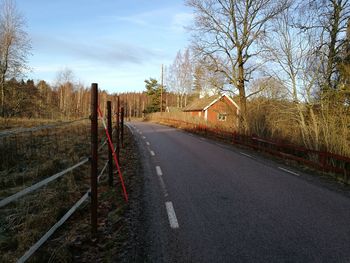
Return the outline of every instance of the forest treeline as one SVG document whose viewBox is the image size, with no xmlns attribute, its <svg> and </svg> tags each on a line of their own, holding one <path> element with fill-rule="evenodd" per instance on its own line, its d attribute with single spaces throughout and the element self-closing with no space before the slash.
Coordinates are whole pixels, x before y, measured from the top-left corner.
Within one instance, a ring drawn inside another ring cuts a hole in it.
<svg viewBox="0 0 350 263">
<path fill-rule="evenodd" d="M 70 119 L 88 117 L 90 113 L 91 96 L 90 95 L 90 88 L 78 83 L 67 81 L 52 86 L 48 82 L 41 80 L 36 83 L 32 80 L 25 80 L 17 81 L 15 78 L 5 82 L 4 117 L 9 118 L 13 117 L 26 118 L 59 119 Z M 125 108 L 126 115 L 129 117 L 136 117 L 140 118 L 152 108 L 152 100 L 147 92 L 127 92 L 110 94 L 102 89 L 99 93 L 99 103 L 102 111 L 105 112 L 107 101 L 112 101 L 113 112 L 117 106 L 117 102 L 118 96 L 120 101 L 120 106 Z M 176 94 L 164 92 L 164 106 L 176 106 Z"/>
<path fill-rule="evenodd" d="M 187 105 L 192 98 L 217 94 L 226 92 L 234 97 L 240 108 L 239 121 L 236 128 L 240 133 L 253 134 L 278 139 L 284 139 L 311 149 L 328 151 L 350 156 L 350 1 L 344 0 L 257 0 L 251 1 L 217 0 L 185 0 L 186 5 L 193 11 L 193 23 L 189 28 L 191 32 L 191 44 L 187 49 L 178 52 L 172 64 L 167 67 L 161 81 L 161 85 L 150 78 L 149 85 L 145 84 L 145 92 L 118 94 L 129 116 L 141 117 L 143 113 L 165 109 L 169 106 L 174 106 L 179 110 Z M 69 74 L 63 74 L 52 87 L 44 81 L 15 81 L 21 78 L 18 73 L 26 68 L 29 43 L 27 35 L 21 22 L 23 18 L 16 10 L 12 4 L 1 10 L 0 21 L 0 87 L 1 115 L 6 117 L 69 118 L 89 116 L 89 89 L 79 84 L 70 81 Z M 103 111 L 107 100 L 111 100 L 115 106 L 116 94 L 111 95 L 101 90 L 100 104 Z M 164 95 L 159 90 L 167 90 Z"/>
</svg>

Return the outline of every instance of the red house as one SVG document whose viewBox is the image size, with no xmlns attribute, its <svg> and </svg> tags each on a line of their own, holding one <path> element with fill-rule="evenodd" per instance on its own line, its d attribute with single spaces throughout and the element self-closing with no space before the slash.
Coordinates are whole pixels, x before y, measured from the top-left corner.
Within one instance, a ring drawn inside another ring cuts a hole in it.
<svg viewBox="0 0 350 263">
<path fill-rule="evenodd" d="M 235 102 L 228 96 L 224 94 L 220 96 L 213 96 L 206 98 L 199 99 L 194 101 L 183 109 L 183 111 L 192 116 L 202 117 L 207 121 L 213 123 L 219 123 L 226 122 L 231 124 L 235 124 L 238 120 L 238 116 L 240 109 L 236 102 Z"/>
</svg>

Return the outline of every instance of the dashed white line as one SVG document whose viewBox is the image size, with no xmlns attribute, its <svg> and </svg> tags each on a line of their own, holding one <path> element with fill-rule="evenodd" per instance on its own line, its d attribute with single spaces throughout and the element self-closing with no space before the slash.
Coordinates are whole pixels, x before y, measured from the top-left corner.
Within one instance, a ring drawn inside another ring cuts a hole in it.
<svg viewBox="0 0 350 263">
<path fill-rule="evenodd" d="M 175 212 L 172 202 L 166 202 L 165 204 L 167 212 L 170 225 L 170 227 L 174 229 L 179 228 L 179 225 Z"/>
<path fill-rule="evenodd" d="M 144 139 L 146 139 L 146 137 L 144 136 L 141 137 Z"/>
<path fill-rule="evenodd" d="M 161 175 L 160 177 L 158 174 L 159 181 L 163 192 L 163 194 L 165 198 L 168 197 L 168 193 L 163 179 Z"/>
<path fill-rule="evenodd" d="M 298 176 L 301 176 L 299 174 L 289 170 L 282 167 L 278 167 L 279 169 L 291 174 Z"/>
<path fill-rule="evenodd" d="M 155 152 L 151 150 L 150 151 L 151 156 L 155 156 Z"/>
<path fill-rule="evenodd" d="M 149 146 L 151 144 L 148 142 L 145 143 Z"/>
<path fill-rule="evenodd" d="M 160 166 L 156 166 L 156 172 L 158 176 L 159 180 L 163 193 L 164 197 L 168 197 L 168 193 L 162 176 L 163 174 L 161 169 Z"/>
<path fill-rule="evenodd" d="M 156 171 L 158 176 L 162 176 L 163 174 L 161 169 L 160 166 L 156 166 Z"/>
<path fill-rule="evenodd" d="M 241 152 L 239 153 L 241 154 L 248 157 L 253 158 L 251 155 Z"/>
</svg>

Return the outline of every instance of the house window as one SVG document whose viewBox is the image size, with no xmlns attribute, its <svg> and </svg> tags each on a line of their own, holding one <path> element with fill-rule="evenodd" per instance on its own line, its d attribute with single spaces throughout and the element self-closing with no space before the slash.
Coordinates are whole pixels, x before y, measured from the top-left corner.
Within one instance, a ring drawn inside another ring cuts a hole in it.
<svg viewBox="0 0 350 263">
<path fill-rule="evenodd" d="M 227 113 L 218 113 L 217 119 L 220 121 L 226 121 L 227 117 Z"/>
</svg>

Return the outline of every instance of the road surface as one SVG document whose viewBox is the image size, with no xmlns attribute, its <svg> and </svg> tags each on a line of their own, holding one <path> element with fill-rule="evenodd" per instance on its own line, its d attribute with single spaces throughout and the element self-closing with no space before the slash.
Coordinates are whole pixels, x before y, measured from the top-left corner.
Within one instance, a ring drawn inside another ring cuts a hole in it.
<svg viewBox="0 0 350 263">
<path fill-rule="evenodd" d="M 145 261 L 152 262 L 350 262 L 350 199 L 343 195 L 302 179 L 297 172 L 280 164 L 265 160 L 252 152 L 246 152 L 241 149 L 219 143 L 169 127 L 149 123 L 133 122 L 128 124 L 137 139 L 143 160 L 143 173 L 145 177 L 144 196 Z"/>
</svg>

